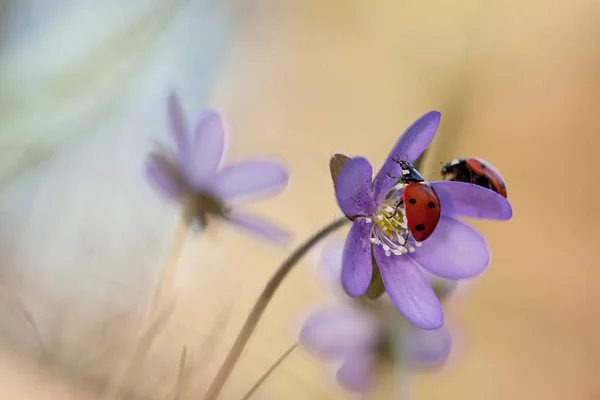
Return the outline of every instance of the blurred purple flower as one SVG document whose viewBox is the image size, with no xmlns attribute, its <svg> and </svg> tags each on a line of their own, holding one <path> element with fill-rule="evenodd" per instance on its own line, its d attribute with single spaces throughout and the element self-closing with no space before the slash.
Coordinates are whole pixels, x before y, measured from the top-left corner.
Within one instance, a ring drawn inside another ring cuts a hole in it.
<svg viewBox="0 0 600 400">
<path fill-rule="evenodd" d="M 348 158 L 339 154 L 333 157 L 332 164 L 337 161 L 339 169 L 334 179 L 336 197 L 340 208 L 353 222 L 346 240 L 343 259 L 342 282 L 348 296 L 359 297 L 367 291 L 373 275 L 373 258 L 377 264 L 386 291 L 395 305 L 406 319 L 423 329 L 437 329 L 443 325 L 443 312 L 439 301 L 419 267 L 441 277 L 452 279 L 464 279 L 476 276 L 483 272 L 490 263 L 490 255 L 486 241 L 475 229 L 455 218 L 464 217 L 498 220 L 509 220 L 513 214 L 510 203 L 502 196 L 490 190 L 473 184 L 449 181 L 430 182 L 440 198 L 442 215 L 434 232 L 429 238 L 421 243 L 415 242 L 407 228 L 405 212 L 401 206 L 396 214 L 396 206 L 404 188 L 391 176 L 401 176 L 400 166 L 393 159 L 402 158 L 412 162 L 419 157 L 432 141 L 440 121 L 441 114 L 435 110 L 424 115 L 411 125 L 397 141 L 374 180 L 372 165 L 363 157 Z"/>
<path fill-rule="evenodd" d="M 452 345 L 450 330 L 445 327 L 434 330 L 419 329 L 394 311 L 389 299 L 385 298 L 361 308 L 358 302 L 323 309 L 311 315 L 305 323 L 300 334 L 300 343 L 321 356 L 342 361 L 337 373 L 337 377 L 340 383 L 349 390 L 360 392 L 368 391 L 372 386 L 379 363 L 392 362 L 395 366 L 413 371 L 443 367 L 449 356 Z M 330 282 L 336 275 L 338 287 L 342 264 L 343 243 L 333 242 L 323 253 L 323 276 Z M 457 282 L 430 276 L 441 301 L 445 299 L 455 290 Z"/>
<path fill-rule="evenodd" d="M 186 217 L 190 223 L 195 222 L 205 227 L 209 215 L 225 219 L 236 225 L 273 241 L 284 241 L 289 238 L 289 234 L 278 227 L 256 216 L 234 210 L 231 206 L 259 197 L 276 194 L 286 187 L 289 179 L 287 170 L 281 165 L 269 160 L 258 160 L 246 161 L 221 167 L 225 146 L 226 135 L 223 119 L 217 112 L 209 109 L 203 111 L 198 117 L 191 134 L 181 106 L 175 93 L 171 93 L 168 98 L 168 116 L 171 133 L 175 142 L 175 149 L 150 154 L 146 164 L 146 175 L 151 184 L 163 195 L 184 205 Z"/>
</svg>

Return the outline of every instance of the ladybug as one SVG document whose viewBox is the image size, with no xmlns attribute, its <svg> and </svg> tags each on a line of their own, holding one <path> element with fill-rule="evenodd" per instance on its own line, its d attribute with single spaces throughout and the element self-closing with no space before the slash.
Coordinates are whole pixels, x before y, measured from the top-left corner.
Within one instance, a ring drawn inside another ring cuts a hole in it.
<svg viewBox="0 0 600 400">
<path fill-rule="evenodd" d="M 404 189 L 401 202 L 398 205 L 404 204 L 406 215 L 408 228 L 415 240 L 419 242 L 427 239 L 433 232 L 437 226 L 441 215 L 441 206 L 439 198 L 435 190 L 422 176 L 419 172 L 410 162 L 401 160 L 394 160 L 401 168 L 401 176 L 397 177 L 398 181 L 406 185 Z"/>
<path fill-rule="evenodd" d="M 507 190 L 503 179 L 499 172 L 490 164 L 479 158 L 470 157 L 468 158 L 460 158 L 449 162 L 442 167 L 440 172 L 444 180 L 449 176 L 449 180 L 469 183 L 478 185 L 494 191 L 506 198 L 507 196 Z"/>
</svg>

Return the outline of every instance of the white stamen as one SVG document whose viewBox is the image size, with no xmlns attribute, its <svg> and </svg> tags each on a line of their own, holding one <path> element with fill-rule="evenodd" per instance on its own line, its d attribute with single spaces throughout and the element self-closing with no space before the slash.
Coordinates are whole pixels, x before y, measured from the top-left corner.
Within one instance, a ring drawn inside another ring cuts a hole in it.
<svg viewBox="0 0 600 400">
<path fill-rule="evenodd" d="M 405 245 L 406 243 L 406 238 L 399 233 L 397 233 L 397 242 L 401 245 Z"/>
<path fill-rule="evenodd" d="M 366 219 L 365 217 L 365 222 L 368 223 L 372 223 L 372 219 L 367 217 Z"/>
<path fill-rule="evenodd" d="M 416 250 L 414 246 L 420 246 L 420 242 L 413 245 L 414 238 L 411 237 L 407 222 L 406 211 L 400 199 L 400 193 L 397 188 L 403 188 L 407 186 L 399 181 L 387 194 L 385 201 L 379 205 L 378 212 L 366 221 L 373 222 L 371 230 L 370 244 L 382 246 L 385 256 L 399 256 L 409 253 L 414 253 Z M 403 170 L 403 174 L 410 173 L 410 171 Z M 410 236 L 410 242 L 407 240 Z"/>
</svg>

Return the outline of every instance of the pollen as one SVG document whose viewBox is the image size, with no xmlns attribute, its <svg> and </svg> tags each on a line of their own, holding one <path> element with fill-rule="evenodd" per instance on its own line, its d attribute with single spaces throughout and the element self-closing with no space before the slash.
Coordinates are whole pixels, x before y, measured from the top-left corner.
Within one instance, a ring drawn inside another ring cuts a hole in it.
<svg viewBox="0 0 600 400">
<path fill-rule="evenodd" d="M 396 255 L 400 256 L 410 251 L 406 246 L 409 232 L 408 229 L 405 212 L 403 205 L 399 202 L 398 197 L 394 197 L 387 200 L 381 203 L 376 214 L 374 215 L 371 242 L 375 245 L 381 245 L 385 252 L 386 256 Z"/>
<path fill-rule="evenodd" d="M 378 228 L 391 238 L 399 231 L 404 230 L 406 226 L 405 221 L 404 209 L 398 205 L 397 201 L 391 200 L 387 200 L 381 204 L 377 213 L 375 216 L 375 223 Z"/>
</svg>

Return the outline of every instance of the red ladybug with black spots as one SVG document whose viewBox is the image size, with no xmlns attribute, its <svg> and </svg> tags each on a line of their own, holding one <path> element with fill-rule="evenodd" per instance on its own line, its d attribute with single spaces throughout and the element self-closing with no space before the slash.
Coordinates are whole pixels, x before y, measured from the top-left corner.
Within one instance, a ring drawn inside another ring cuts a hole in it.
<svg viewBox="0 0 600 400">
<path fill-rule="evenodd" d="M 479 158 L 470 157 L 456 159 L 449 162 L 442 167 L 441 172 L 443 179 L 446 179 L 474 184 L 487 188 L 494 191 L 507 198 L 507 189 L 504 181 L 498 170 L 489 163 Z"/>
<path fill-rule="evenodd" d="M 394 160 L 401 168 L 401 177 L 396 177 L 398 181 L 406 185 L 404 189 L 401 202 L 399 206 L 403 203 L 405 209 L 408 227 L 415 240 L 420 242 L 426 240 L 434 231 L 439 221 L 441 214 L 441 209 L 439 197 L 433 187 L 426 181 L 415 167 L 410 162 L 401 160 Z"/>
</svg>

